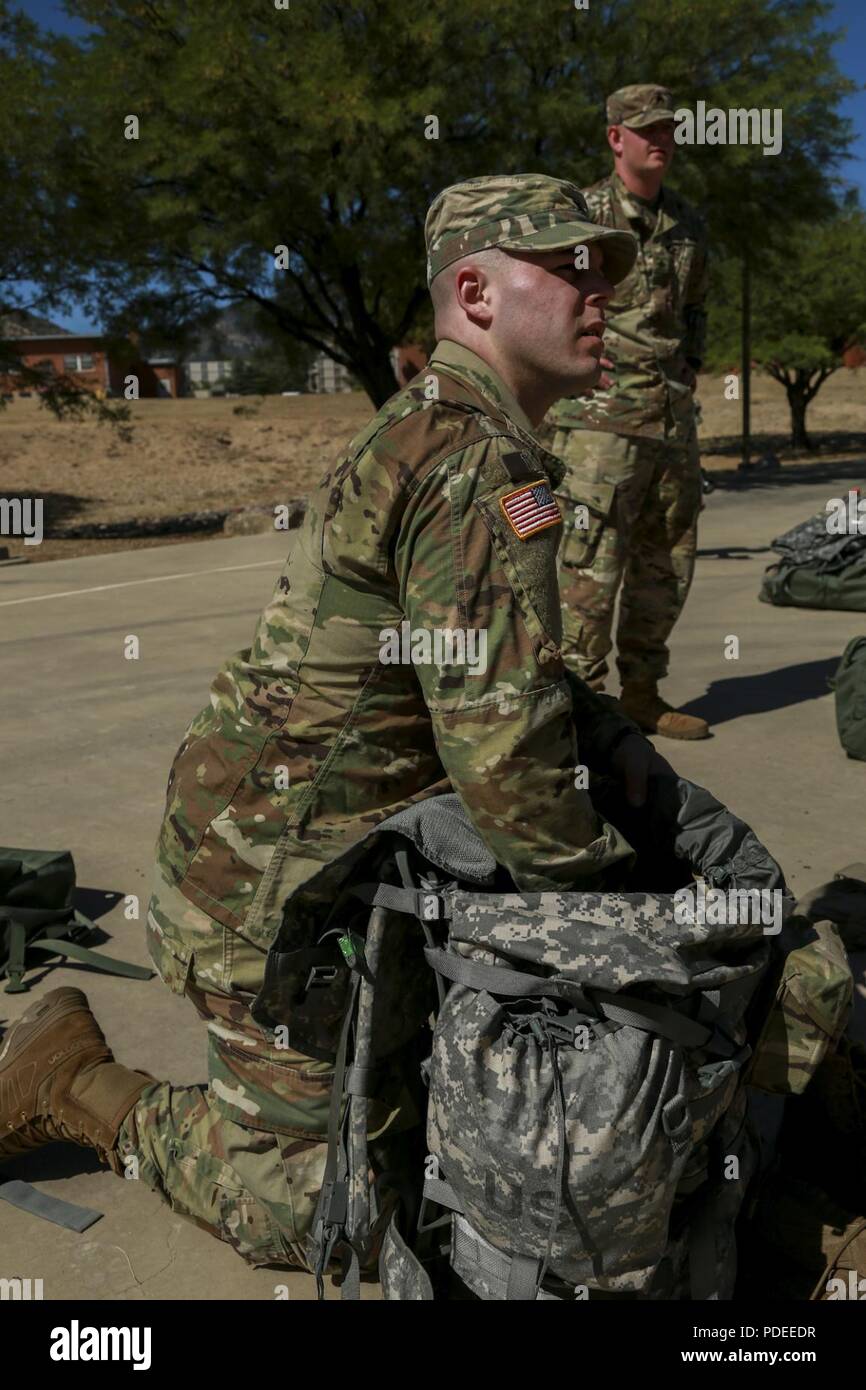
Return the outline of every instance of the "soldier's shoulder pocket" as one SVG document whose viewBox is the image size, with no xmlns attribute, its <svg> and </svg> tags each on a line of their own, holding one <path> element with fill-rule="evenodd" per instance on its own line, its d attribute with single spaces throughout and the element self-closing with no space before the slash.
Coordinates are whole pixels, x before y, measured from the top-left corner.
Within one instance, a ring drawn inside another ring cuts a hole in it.
<svg viewBox="0 0 866 1390">
<path fill-rule="evenodd" d="M 561 644 L 561 620 L 557 574 L 557 552 L 563 525 L 562 507 L 548 480 L 540 473 L 535 477 L 498 487 L 476 498 L 474 504 L 490 534 L 496 556 L 516 599 L 526 626 L 535 644 L 551 652 Z"/>
</svg>

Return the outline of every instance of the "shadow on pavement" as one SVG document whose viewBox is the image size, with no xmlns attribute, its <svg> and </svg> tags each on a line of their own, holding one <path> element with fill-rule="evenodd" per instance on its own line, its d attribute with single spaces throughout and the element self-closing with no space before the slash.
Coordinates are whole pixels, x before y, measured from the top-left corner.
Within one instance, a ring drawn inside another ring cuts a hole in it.
<svg viewBox="0 0 866 1390">
<path fill-rule="evenodd" d="M 851 482 L 863 483 L 866 478 L 866 459 L 851 461 L 811 461 L 803 463 L 789 463 L 777 469 L 754 468 L 743 472 L 738 468 L 713 468 L 707 472 L 716 490 L 723 492 L 781 488 L 819 482 L 845 484 L 844 491 Z"/>
<path fill-rule="evenodd" d="M 705 694 L 679 707 L 682 712 L 703 717 L 713 726 L 741 717 L 773 711 L 825 696 L 829 693 L 828 680 L 834 673 L 839 663 L 839 657 L 803 663 L 753 675 L 726 678 L 711 683 Z"/>
<path fill-rule="evenodd" d="M 743 559 L 754 554 L 767 554 L 771 551 L 769 546 L 758 546 L 754 547 L 735 545 L 701 549 L 696 552 L 698 558 L 704 558 L 709 557 L 727 559 Z"/>
<path fill-rule="evenodd" d="M 95 1151 L 89 1148 L 66 1142 L 51 1142 L 40 1148 L 5 1161 L 0 1180 L 15 1179 L 27 1182 L 49 1181 L 71 1177 L 83 1173 L 100 1172 L 104 1167 Z"/>
</svg>

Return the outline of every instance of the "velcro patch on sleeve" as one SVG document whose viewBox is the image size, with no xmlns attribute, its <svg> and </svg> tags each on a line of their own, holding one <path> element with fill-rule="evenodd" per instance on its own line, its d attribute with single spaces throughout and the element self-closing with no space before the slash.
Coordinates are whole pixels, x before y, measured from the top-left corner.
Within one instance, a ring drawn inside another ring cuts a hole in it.
<svg viewBox="0 0 866 1390">
<path fill-rule="evenodd" d="M 519 539 L 524 540 L 536 532 L 550 526 L 563 523 L 558 503 L 546 481 L 539 480 L 528 483 L 499 499 L 502 512 Z"/>
</svg>

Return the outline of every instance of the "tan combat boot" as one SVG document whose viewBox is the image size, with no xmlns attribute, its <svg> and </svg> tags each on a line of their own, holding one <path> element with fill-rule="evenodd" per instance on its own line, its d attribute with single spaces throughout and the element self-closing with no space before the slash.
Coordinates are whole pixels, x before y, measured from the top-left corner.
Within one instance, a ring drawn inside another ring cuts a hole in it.
<svg viewBox="0 0 866 1390">
<path fill-rule="evenodd" d="M 79 989 L 66 987 L 52 991 L 31 1006 L 0 1040 L 0 1162 L 59 1139 L 96 1149 L 101 1159 L 119 1174 L 124 1170 L 118 1155 L 113 1152 L 120 1126 L 144 1089 L 156 1079 L 146 1073 L 133 1071 L 117 1063 L 88 1005 L 86 997 Z"/>
<path fill-rule="evenodd" d="M 643 731 L 674 739 L 689 740 L 701 739 L 709 736 L 709 726 L 705 720 L 676 710 L 665 702 L 659 695 L 656 685 L 652 683 L 624 685 L 619 702 L 624 713 L 638 724 Z"/>
</svg>

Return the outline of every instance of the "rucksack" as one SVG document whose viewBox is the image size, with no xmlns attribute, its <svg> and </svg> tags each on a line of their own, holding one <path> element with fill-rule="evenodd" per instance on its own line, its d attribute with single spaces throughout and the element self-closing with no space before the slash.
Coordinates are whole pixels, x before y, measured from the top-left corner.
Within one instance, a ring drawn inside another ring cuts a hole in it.
<svg viewBox="0 0 866 1390">
<path fill-rule="evenodd" d="M 866 761 L 866 636 L 852 638 L 845 649 L 839 665 L 830 683 L 835 692 L 835 710 L 838 733 L 842 747 L 851 758 Z"/>
<path fill-rule="evenodd" d="M 713 924 L 682 912 L 682 890 L 699 876 L 707 890 L 778 894 L 786 923 L 792 908 L 780 869 L 750 830 L 703 789 L 667 776 L 651 779 L 650 804 L 640 814 L 627 807 L 616 788 L 596 788 L 593 798 L 636 850 L 629 880 L 601 892 L 517 893 L 490 857 L 455 795 L 430 798 L 381 823 L 352 854 L 356 876 L 347 895 L 373 909 L 365 932 L 346 904 L 335 904 L 334 920 L 354 925 L 328 929 L 333 955 L 326 962 L 324 941 L 291 951 L 277 938 L 253 1015 L 264 1026 L 337 1026 L 328 992 L 342 1007 L 341 1023 L 328 1044 L 335 1066 L 326 1171 L 308 1256 L 320 1280 L 334 1258 L 343 1258 L 343 1296 L 358 1296 L 360 1270 L 381 1241 L 380 1274 L 385 1299 L 429 1299 L 457 1284 L 465 1296 L 487 1299 L 729 1297 L 734 1283 L 733 1224 L 755 1164 L 742 1080 L 757 1028 L 747 1015 L 773 951 L 760 921 Z M 435 972 L 439 1006 L 424 1070 L 430 1093 L 421 1210 L 417 1210 L 420 1180 L 380 1173 L 372 1183 L 365 1110 L 376 1085 L 376 1016 L 392 1012 L 380 990 L 394 921 L 406 932 L 412 919 L 424 957 Z M 400 1204 L 383 1200 L 390 1180 Z M 654 889 L 635 892 L 634 876 Z"/>
<path fill-rule="evenodd" d="M 153 972 L 148 968 L 98 954 L 81 944 L 97 929 L 96 925 L 73 905 L 76 876 L 71 852 L 0 847 L 0 979 L 8 977 L 5 993 L 25 992 L 28 987 L 24 980 L 27 969 L 32 967 L 27 957 L 34 951 L 75 959 L 107 973 L 142 980 L 151 978 Z"/>
<path fill-rule="evenodd" d="M 826 513 L 819 513 L 771 542 L 771 548 L 780 554 L 781 559 L 765 571 L 759 596 L 761 601 L 780 606 L 866 611 L 866 534 L 828 535 Z"/>
</svg>

